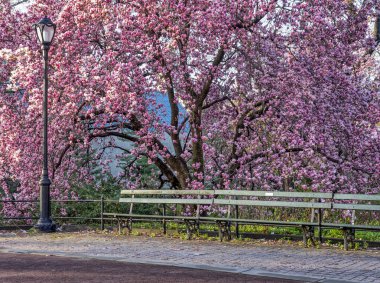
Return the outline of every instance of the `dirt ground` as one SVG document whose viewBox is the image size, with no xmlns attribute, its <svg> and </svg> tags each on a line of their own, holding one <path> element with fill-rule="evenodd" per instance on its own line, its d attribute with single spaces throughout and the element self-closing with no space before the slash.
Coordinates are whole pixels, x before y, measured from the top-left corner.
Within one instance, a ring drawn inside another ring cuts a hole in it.
<svg viewBox="0 0 380 283">
<path fill-rule="evenodd" d="M 298 281 L 279 279 L 272 279 L 254 276 L 211 271 L 191 269 L 165 266 L 128 263 L 90 259 L 80 259 L 52 256 L 45 256 L 21 254 L 0 253 L 0 283 L 34 283 L 38 282 L 79 283 L 87 282 L 96 283 L 118 283 L 122 282 L 129 283 L 146 282 L 185 283 L 209 282 L 213 283 L 264 282 L 283 282 L 289 283 Z"/>
</svg>

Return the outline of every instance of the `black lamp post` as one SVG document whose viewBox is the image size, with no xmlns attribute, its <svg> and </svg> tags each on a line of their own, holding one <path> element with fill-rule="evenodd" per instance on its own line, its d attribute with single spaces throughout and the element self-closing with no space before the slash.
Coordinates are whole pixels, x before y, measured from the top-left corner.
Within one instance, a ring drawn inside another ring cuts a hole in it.
<svg viewBox="0 0 380 283">
<path fill-rule="evenodd" d="M 56 30 L 56 26 L 49 18 L 45 17 L 36 24 L 34 26 L 43 53 L 44 63 L 44 85 L 43 108 L 43 120 L 44 124 L 43 135 L 43 166 L 42 175 L 40 181 L 40 217 L 35 227 L 44 232 L 55 232 L 56 226 L 51 218 L 50 197 L 50 186 L 51 182 L 48 175 L 48 113 L 47 109 L 48 97 L 48 52 Z"/>
</svg>

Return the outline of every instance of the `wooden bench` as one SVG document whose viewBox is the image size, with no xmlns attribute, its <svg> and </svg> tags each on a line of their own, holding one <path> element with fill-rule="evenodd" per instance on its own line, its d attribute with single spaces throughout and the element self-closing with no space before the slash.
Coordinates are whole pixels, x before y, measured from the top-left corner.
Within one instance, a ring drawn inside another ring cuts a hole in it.
<svg viewBox="0 0 380 283">
<path fill-rule="evenodd" d="M 122 190 L 119 202 L 130 204 L 129 213 L 104 213 L 103 215 L 115 218 L 118 222 L 120 231 L 123 224 L 131 232 L 133 220 L 146 220 L 150 219 L 163 220 L 165 233 L 165 220 L 172 220 L 186 223 L 187 233 L 189 240 L 197 230 L 200 222 L 216 223 L 218 227 L 220 240 L 227 239 L 231 239 L 231 223 L 268 225 L 275 226 L 296 226 L 302 229 L 305 243 L 309 240 L 315 245 L 313 236 L 314 232 L 314 227 L 320 226 L 320 222 L 302 221 L 287 221 L 287 219 L 283 219 L 276 221 L 271 220 L 249 219 L 239 218 L 239 206 L 264 207 L 277 207 L 318 209 L 331 208 L 331 202 L 311 202 L 312 199 L 320 201 L 322 199 L 331 200 L 333 194 L 329 193 L 311 193 L 248 191 L 207 190 L 198 191 L 186 190 Z M 153 214 L 136 214 L 133 212 L 134 204 L 156 204 L 161 205 L 161 213 Z M 209 216 L 201 215 L 200 211 L 201 206 L 213 206 L 218 208 L 227 207 L 227 213 L 222 216 Z M 167 205 L 186 205 L 195 206 L 193 215 L 183 215 L 181 211 L 176 210 L 176 215 L 169 215 L 167 209 Z M 254 199 L 239 199 L 240 197 L 251 198 L 264 198 L 264 200 Z M 282 200 L 267 200 L 275 198 L 287 199 L 286 201 Z M 233 207 L 235 211 L 234 217 L 232 217 Z"/>
<path fill-rule="evenodd" d="M 349 245 L 354 246 L 355 235 L 355 231 L 359 230 L 376 231 L 380 231 L 380 226 L 372 225 L 355 224 L 355 211 L 366 211 L 373 212 L 380 211 L 380 195 L 351 194 L 333 194 L 333 200 L 332 209 L 340 211 L 343 210 L 350 210 L 352 214 L 351 219 L 351 223 L 322 223 L 321 226 L 327 228 L 332 228 L 339 229 L 343 230 L 344 236 L 344 249 L 348 250 Z M 378 218 L 377 221 L 380 221 Z"/>
<path fill-rule="evenodd" d="M 213 199 L 212 198 L 214 191 L 210 190 L 199 191 L 183 190 L 122 190 L 120 196 L 119 202 L 130 204 L 129 213 L 103 213 L 104 216 L 110 216 L 117 219 L 120 233 L 123 223 L 130 233 L 132 230 L 132 224 L 133 220 L 163 220 L 164 232 L 166 234 L 166 220 L 178 221 L 186 224 L 187 230 L 187 237 L 189 240 L 198 228 L 200 216 L 200 205 L 212 205 Z M 196 206 L 196 211 L 195 216 L 177 215 L 169 215 L 167 212 L 167 205 L 185 205 Z M 133 214 L 134 204 L 154 204 L 161 205 L 162 213 L 158 214 Z"/>
<path fill-rule="evenodd" d="M 220 240 L 231 240 L 231 223 L 235 223 L 237 237 L 239 225 L 258 225 L 292 227 L 297 227 L 301 229 L 303 234 L 303 239 L 305 246 L 310 241 L 312 245 L 315 245 L 314 233 L 315 227 L 319 227 L 320 239 L 322 228 L 342 229 L 344 233 L 344 247 L 348 249 L 348 243 L 352 244 L 355 237 L 355 230 L 379 230 L 379 226 L 347 224 L 343 223 L 323 222 L 323 210 L 359 210 L 380 211 L 380 204 L 353 204 L 352 201 L 375 201 L 380 200 L 380 195 L 353 195 L 326 193 L 300 192 L 260 191 L 220 190 L 122 190 L 119 202 L 130 204 L 129 213 L 104 213 L 103 215 L 118 220 L 119 232 L 124 224 L 131 233 L 133 221 L 154 220 L 161 220 L 166 234 L 166 221 L 175 221 L 185 223 L 188 240 L 199 230 L 199 223 L 217 223 Z M 253 209 L 264 208 L 304 209 L 304 219 L 296 218 L 289 221 L 287 216 L 280 219 L 270 220 L 259 217 L 239 218 L 239 210 L 241 206 Z M 161 206 L 155 214 L 134 214 L 134 204 L 152 204 Z M 207 215 L 201 212 L 202 205 L 210 208 L 225 209 L 226 213 L 222 215 Z M 191 215 L 184 215 L 184 206 L 191 207 Z M 175 206 L 175 209 L 168 210 L 168 205 Z"/>
<path fill-rule="evenodd" d="M 309 240 L 315 247 L 314 232 L 314 228 L 321 226 L 321 219 L 317 217 L 317 221 L 314 221 L 315 210 L 330 209 L 331 205 L 332 193 L 326 193 L 293 192 L 265 191 L 251 191 L 229 190 L 215 190 L 214 205 L 222 206 L 227 205 L 228 212 L 226 216 L 215 220 L 224 223 L 223 228 L 232 222 L 236 222 L 237 234 L 239 224 L 248 225 L 254 225 L 256 224 L 268 226 L 299 227 L 303 233 L 303 239 L 305 246 Z M 255 208 L 259 207 L 276 208 L 308 209 L 307 219 L 293 219 L 289 221 L 288 217 L 284 216 L 279 219 L 273 220 L 263 219 L 255 217 L 249 218 L 239 218 L 239 207 L 243 206 Z M 219 229 L 220 239 L 226 238 L 230 240 L 230 229 L 228 226 L 227 229 Z M 232 207 L 234 207 L 234 217 L 232 217 L 230 212 Z M 316 214 L 321 216 L 321 213 Z"/>
</svg>

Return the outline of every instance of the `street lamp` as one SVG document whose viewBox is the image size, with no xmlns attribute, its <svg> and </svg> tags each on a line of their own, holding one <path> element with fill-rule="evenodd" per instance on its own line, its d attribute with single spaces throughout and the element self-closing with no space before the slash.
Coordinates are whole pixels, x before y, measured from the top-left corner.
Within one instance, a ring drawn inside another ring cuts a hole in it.
<svg viewBox="0 0 380 283">
<path fill-rule="evenodd" d="M 51 182 L 48 175 L 48 114 L 47 110 L 48 96 L 48 52 L 56 30 L 56 26 L 50 19 L 45 16 L 45 17 L 35 24 L 33 26 L 37 34 L 38 40 L 41 45 L 44 61 L 44 85 L 43 108 L 43 121 L 44 125 L 43 134 L 43 166 L 42 175 L 39 183 L 40 185 L 40 217 L 35 227 L 44 232 L 55 232 L 56 226 L 51 218 L 50 197 L 50 186 Z"/>
</svg>

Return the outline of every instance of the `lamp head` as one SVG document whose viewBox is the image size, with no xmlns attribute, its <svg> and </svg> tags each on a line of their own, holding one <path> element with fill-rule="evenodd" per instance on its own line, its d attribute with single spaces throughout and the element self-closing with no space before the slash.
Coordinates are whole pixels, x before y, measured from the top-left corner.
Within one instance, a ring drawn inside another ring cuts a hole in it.
<svg viewBox="0 0 380 283">
<path fill-rule="evenodd" d="M 53 39 L 55 34 L 56 26 L 51 20 L 51 19 L 45 16 L 45 17 L 41 19 L 38 23 L 34 24 L 33 26 L 35 30 L 39 41 L 41 45 L 48 47 L 49 47 Z"/>
</svg>

